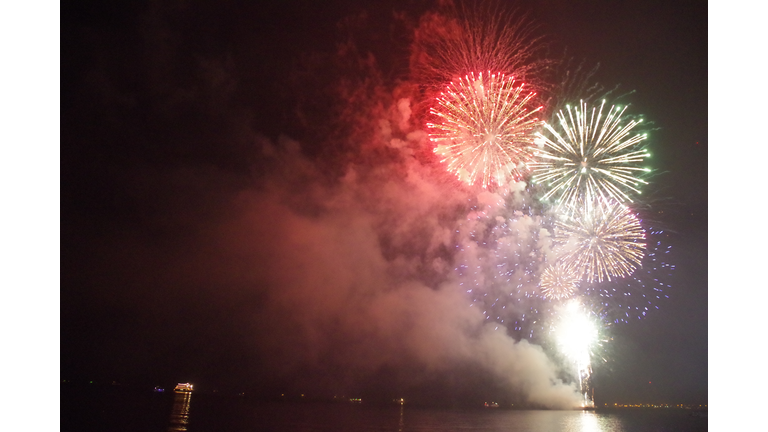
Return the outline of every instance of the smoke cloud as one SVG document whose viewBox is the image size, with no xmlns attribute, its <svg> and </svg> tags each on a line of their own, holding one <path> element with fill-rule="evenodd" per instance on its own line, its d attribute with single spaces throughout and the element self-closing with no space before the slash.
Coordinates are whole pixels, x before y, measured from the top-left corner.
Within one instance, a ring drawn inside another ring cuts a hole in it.
<svg viewBox="0 0 768 432">
<path fill-rule="evenodd" d="M 470 242 L 453 235 L 468 196 L 447 184 L 439 185 L 424 177 L 416 161 L 409 161 L 404 178 L 398 179 L 396 172 L 385 169 L 363 175 L 351 169 L 339 185 L 322 191 L 315 186 L 311 196 L 298 196 L 277 186 L 268 192 L 243 192 L 238 198 L 237 216 L 221 225 L 214 237 L 223 241 L 215 256 L 237 256 L 245 268 L 231 268 L 226 273 L 243 275 L 258 281 L 267 298 L 258 315 L 258 338 L 271 367 L 286 377 L 303 368 L 321 368 L 317 373 L 324 376 L 331 370 L 345 371 L 334 379 L 374 374 L 383 369 L 396 371 L 415 367 L 431 373 L 460 374 L 475 367 L 490 372 L 503 387 L 520 396 L 525 403 L 554 408 L 575 406 L 578 401 L 574 388 L 561 382 L 557 369 L 538 346 L 514 340 L 495 324 L 486 324 L 482 310 L 470 307 L 470 300 L 454 279 L 451 252 L 457 242 Z M 523 221 L 515 232 L 528 233 Z M 322 209 L 308 212 L 307 207 Z"/>
<path fill-rule="evenodd" d="M 90 298 L 89 312 L 101 309 L 130 316 L 103 343 L 105 354 L 93 360 L 95 364 L 120 353 L 115 371 L 146 369 L 170 352 L 199 359 L 162 363 L 167 370 L 209 368 L 222 375 L 239 374 L 266 388 L 347 394 L 375 391 L 393 397 L 410 394 L 454 392 L 478 398 L 492 396 L 532 406 L 556 408 L 576 407 L 580 400 L 575 386 L 562 382 L 563 373 L 541 348 L 508 332 L 515 324 L 490 321 L 458 266 L 487 266 L 492 250 L 478 242 L 476 233 L 504 226 L 499 242 L 510 266 L 520 261 L 541 267 L 550 246 L 539 217 L 522 211 L 528 201 L 524 183 L 512 183 L 501 193 L 481 192 L 463 186 L 435 159 L 418 113 L 418 89 L 407 81 L 385 86 L 372 55 L 359 54 L 352 43 L 337 52 L 332 68 L 353 58 L 361 61 L 327 87 L 333 89 L 314 104 L 329 107 L 323 114 L 300 101 L 299 117 L 324 131 L 268 138 L 252 128 L 244 111 L 233 102 L 242 79 L 236 72 L 236 60 L 199 62 L 189 91 L 167 82 L 171 45 L 152 47 L 146 85 L 152 102 L 148 109 L 158 126 L 145 126 L 142 137 L 152 137 L 156 130 L 171 130 L 172 142 L 163 151 L 138 149 L 158 160 L 181 153 L 189 156 L 179 162 L 126 165 L 114 177 L 119 190 L 119 222 L 101 230 L 90 228 L 63 234 L 69 243 L 87 244 L 89 268 L 70 263 L 65 280 L 86 281 L 72 298 Z M 536 285 L 521 270 L 515 282 L 475 280 L 490 293 L 533 291 Z M 141 98 L 122 93 L 106 72 L 99 72 L 99 86 L 124 103 L 116 109 L 127 110 Z M 149 42 L 180 39 L 148 26 L 142 33 Z M 184 109 L 215 123 L 216 128 L 179 120 Z M 152 355 L 127 354 L 124 346 L 138 345 Z M 207 141 L 184 151 L 178 141 Z M 141 124 L 120 114 L 113 123 Z M 102 320 L 80 323 L 89 331 Z M 510 303 L 509 316 L 524 308 Z M 81 257 L 72 255 L 64 259 L 76 263 Z M 153 14 L 150 24 L 162 26 Z M 77 324 L 63 331 L 78 331 Z"/>
</svg>

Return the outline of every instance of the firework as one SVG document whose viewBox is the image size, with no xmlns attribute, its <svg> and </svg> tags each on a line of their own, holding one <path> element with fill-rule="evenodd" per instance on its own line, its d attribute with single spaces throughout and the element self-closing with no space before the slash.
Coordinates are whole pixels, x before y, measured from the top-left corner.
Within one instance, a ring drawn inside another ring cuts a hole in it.
<svg viewBox="0 0 768 432">
<path fill-rule="evenodd" d="M 480 183 L 484 189 L 492 183 L 500 185 L 512 180 L 519 180 L 525 171 L 525 165 L 531 161 L 533 131 L 541 122 L 533 115 L 543 107 L 531 109 L 530 102 L 536 93 L 525 93 L 523 84 L 516 85 L 513 77 L 489 73 L 469 74 L 455 83 L 449 84 L 436 100 L 436 106 L 430 110 L 436 122 L 427 124 L 431 141 L 437 144 L 434 150 L 448 165 L 448 169 L 469 185 Z"/>
<path fill-rule="evenodd" d="M 505 330 L 516 339 L 533 339 L 545 329 L 543 317 L 550 312 L 552 305 L 537 293 L 538 274 L 544 263 L 544 252 L 542 248 L 548 241 L 542 237 L 540 232 L 544 217 L 529 204 L 539 204 L 522 191 L 511 191 L 503 197 L 483 191 L 485 196 L 498 196 L 498 200 L 491 205 L 476 204 L 466 219 L 457 226 L 457 236 L 455 278 L 465 292 L 472 307 L 480 310 L 489 324 L 495 324 L 497 330 Z"/>
<path fill-rule="evenodd" d="M 591 350 L 598 340 L 598 327 L 595 321 L 577 300 L 572 299 L 561 310 L 558 324 L 555 329 L 556 341 L 561 353 L 563 354 L 576 365 L 577 373 L 579 379 L 580 389 L 583 399 L 582 407 L 594 406 L 592 394 L 591 375 Z"/>
<path fill-rule="evenodd" d="M 421 19 L 414 36 L 410 67 L 412 77 L 418 82 L 431 90 L 442 88 L 448 82 L 460 76 L 479 71 L 493 70 L 513 75 L 540 90 L 551 86 L 542 79 L 553 62 L 541 53 L 546 47 L 541 36 L 536 35 L 537 26 L 525 16 L 507 8 L 502 2 L 443 2 L 437 11 L 425 14 Z"/>
<path fill-rule="evenodd" d="M 662 230 L 649 227 L 646 231 L 647 250 L 643 259 L 641 269 L 636 270 L 630 277 L 600 283 L 582 284 L 583 294 L 582 298 L 585 304 L 606 323 L 614 324 L 625 323 L 647 317 L 653 311 L 659 309 L 659 304 L 670 296 L 665 292 L 671 288 L 671 278 L 676 266 L 670 262 L 672 248 L 669 244 L 669 234 Z"/>
<path fill-rule="evenodd" d="M 577 271 L 576 267 L 571 266 L 561 260 L 550 266 L 542 273 L 540 284 L 542 295 L 551 300 L 560 300 L 569 298 L 577 292 L 578 288 L 578 284 L 581 278 L 581 274 Z"/>
<path fill-rule="evenodd" d="M 597 327 L 586 311 L 585 312 L 578 300 L 570 300 L 560 312 L 559 322 L 555 329 L 556 333 L 557 343 L 560 350 L 566 357 L 579 364 L 585 364 L 589 363 L 591 358 L 590 351 L 591 345 L 597 341 Z"/>
<path fill-rule="evenodd" d="M 597 199 L 610 199 L 621 202 L 632 202 L 630 194 L 639 194 L 641 184 L 648 184 L 638 176 L 650 170 L 637 165 L 649 156 L 646 150 L 638 147 L 647 135 L 630 135 L 631 131 L 641 120 L 622 123 L 622 116 L 627 108 L 612 106 L 603 117 L 604 101 L 599 108 L 589 109 L 583 100 L 578 108 L 567 107 L 567 114 L 560 110 L 557 114 L 559 126 L 558 130 L 549 123 L 544 123 L 544 131 L 536 133 L 535 159 L 531 166 L 534 182 L 548 184 L 549 190 L 543 197 L 544 201 L 554 197 L 557 203 L 575 204 L 578 199 L 593 201 Z"/>
<path fill-rule="evenodd" d="M 625 277 L 631 275 L 639 265 L 644 255 L 645 243 L 645 232 L 642 228 L 638 219 L 627 207 L 620 203 L 599 200 L 595 201 L 583 201 L 556 222 L 554 239 L 560 246 L 560 260 L 576 269 L 589 282 L 609 280 L 613 277 Z"/>
</svg>

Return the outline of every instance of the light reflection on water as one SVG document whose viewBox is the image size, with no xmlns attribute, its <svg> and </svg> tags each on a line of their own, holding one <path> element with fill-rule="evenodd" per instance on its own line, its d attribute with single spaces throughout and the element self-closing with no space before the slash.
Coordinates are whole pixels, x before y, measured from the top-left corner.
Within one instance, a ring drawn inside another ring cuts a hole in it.
<svg viewBox="0 0 768 432">
<path fill-rule="evenodd" d="M 168 432 L 187 431 L 187 426 L 189 422 L 189 409 L 191 397 L 191 392 L 180 392 L 175 393 L 172 411 L 170 418 L 170 424 L 168 428 Z"/>
<path fill-rule="evenodd" d="M 477 430 L 524 432 L 624 432 L 627 430 L 619 417 L 590 410 L 581 411 L 573 410 L 554 411 L 544 410 L 521 410 L 519 411 L 503 411 L 489 412 L 484 415 L 478 413 L 476 421 Z M 406 424 L 405 431 L 421 430 L 418 426 L 414 428 L 409 426 L 406 414 Z"/>
<path fill-rule="evenodd" d="M 495 432 L 654 432 L 662 431 L 691 432 L 708 431 L 707 412 L 679 409 L 599 409 L 592 411 L 564 411 L 493 409 L 446 409 L 411 406 L 382 406 L 361 404 L 268 402 L 200 393 L 195 393 L 194 419 L 191 419 L 191 393 L 164 394 L 147 391 L 137 391 L 112 387 L 106 388 L 62 388 L 62 429 L 81 432 L 126 431 L 176 431 L 305 432 Z"/>
<path fill-rule="evenodd" d="M 251 431 L 342 432 L 513 432 L 655 432 L 661 430 L 672 430 L 682 432 L 707 431 L 706 420 L 695 418 L 684 412 L 638 411 L 504 410 L 485 410 L 481 409 L 461 410 L 403 407 L 329 404 L 323 403 L 261 403 L 253 401 L 201 396 L 196 403 L 194 427 L 190 430 L 210 431 L 227 430 Z M 174 402 L 167 432 L 189 431 L 191 394 L 187 393 L 174 394 Z"/>
<path fill-rule="evenodd" d="M 617 419 L 605 416 L 600 416 L 593 411 L 582 411 L 578 417 L 572 417 L 565 419 L 564 429 L 563 430 L 567 432 L 604 432 L 612 431 L 620 432 L 624 430 L 621 424 Z"/>
<path fill-rule="evenodd" d="M 580 432 L 601 432 L 604 430 L 599 423 L 597 416 L 594 412 L 587 412 L 583 412 L 579 418 L 580 428 Z"/>
</svg>

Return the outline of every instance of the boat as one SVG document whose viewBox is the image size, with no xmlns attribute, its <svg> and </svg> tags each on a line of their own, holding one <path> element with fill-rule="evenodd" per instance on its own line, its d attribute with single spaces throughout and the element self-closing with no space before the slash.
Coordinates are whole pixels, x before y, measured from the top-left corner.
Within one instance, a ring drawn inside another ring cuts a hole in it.
<svg viewBox="0 0 768 432">
<path fill-rule="evenodd" d="M 174 389 L 174 392 L 179 393 L 191 393 L 193 390 L 193 385 L 189 383 L 178 383 Z"/>
</svg>

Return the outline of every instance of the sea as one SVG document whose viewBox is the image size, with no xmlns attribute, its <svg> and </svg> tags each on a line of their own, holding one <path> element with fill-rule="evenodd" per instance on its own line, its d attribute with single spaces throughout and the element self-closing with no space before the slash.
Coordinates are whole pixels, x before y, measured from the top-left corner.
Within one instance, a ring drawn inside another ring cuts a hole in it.
<svg viewBox="0 0 768 432">
<path fill-rule="evenodd" d="M 218 432 L 275 431 L 320 432 L 437 432 L 609 432 L 695 432 L 708 430 L 708 420 L 706 411 L 666 408 L 609 408 L 584 411 L 578 410 L 528 410 L 497 408 L 430 408 L 396 404 L 388 405 L 372 405 L 364 403 L 298 402 L 290 402 L 254 400 L 244 397 L 209 394 L 158 392 L 143 390 L 68 388 L 62 387 L 60 406 L 60 430 L 85 432 L 92 431 Z"/>
</svg>

